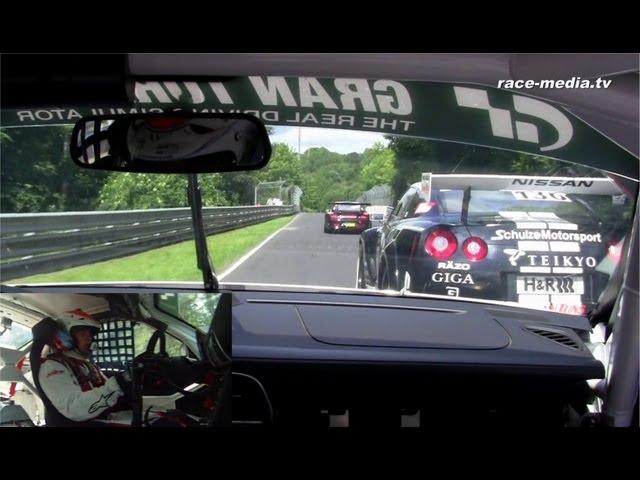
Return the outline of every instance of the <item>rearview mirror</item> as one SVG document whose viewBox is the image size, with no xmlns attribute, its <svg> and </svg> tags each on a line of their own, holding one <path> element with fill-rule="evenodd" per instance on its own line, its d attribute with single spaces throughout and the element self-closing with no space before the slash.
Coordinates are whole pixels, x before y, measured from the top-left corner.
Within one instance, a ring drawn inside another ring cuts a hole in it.
<svg viewBox="0 0 640 480">
<path fill-rule="evenodd" d="M 265 126 L 256 117 L 246 114 L 196 114 L 185 112 L 166 114 L 139 114 L 86 117 L 77 122 L 72 133 L 70 152 L 74 162 L 84 168 L 133 172 L 160 173 L 202 173 L 235 171 L 259 169 L 266 165 L 271 155 L 271 146 Z"/>
</svg>

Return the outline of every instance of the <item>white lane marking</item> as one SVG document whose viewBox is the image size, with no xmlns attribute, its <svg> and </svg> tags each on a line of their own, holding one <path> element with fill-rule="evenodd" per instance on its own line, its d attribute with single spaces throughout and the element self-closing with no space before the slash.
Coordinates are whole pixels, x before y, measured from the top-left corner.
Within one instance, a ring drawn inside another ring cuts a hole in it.
<svg viewBox="0 0 640 480">
<path fill-rule="evenodd" d="M 549 251 L 549 243 L 545 241 L 518 241 L 518 250 L 527 252 L 530 251 Z"/>
<path fill-rule="evenodd" d="M 551 251 L 556 252 L 580 252 L 580 244 L 577 242 L 550 241 L 549 243 Z"/>
<path fill-rule="evenodd" d="M 299 218 L 300 214 L 297 214 L 291 221 L 269 236 L 253 249 L 243 256 L 224 272 L 221 275 L 217 276 L 218 280 L 221 280 L 232 272 L 264 246 L 267 243 L 279 233 L 285 229 L 292 224 L 295 220 Z"/>
<path fill-rule="evenodd" d="M 553 273 L 574 274 L 580 274 L 584 273 L 582 268 L 569 267 L 554 267 L 553 269 Z"/>
<path fill-rule="evenodd" d="M 523 273 L 551 273 L 551 268 L 549 267 L 532 267 L 522 266 L 524 267 L 520 267 L 520 272 Z"/>
</svg>

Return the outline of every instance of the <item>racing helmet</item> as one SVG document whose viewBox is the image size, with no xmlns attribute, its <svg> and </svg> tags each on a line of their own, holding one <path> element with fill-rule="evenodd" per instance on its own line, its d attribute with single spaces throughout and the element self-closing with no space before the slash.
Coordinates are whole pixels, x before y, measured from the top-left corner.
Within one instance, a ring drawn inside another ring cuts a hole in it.
<svg viewBox="0 0 640 480">
<path fill-rule="evenodd" d="M 65 312 L 57 317 L 57 323 L 61 328 L 59 332 L 54 336 L 53 341 L 54 346 L 59 350 L 64 351 L 72 350 L 75 346 L 75 341 L 72 334 L 74 329 L 80 327 L 92 329 L 94 336 L 101 328 L 100 323 L 91 315 L 79 308 Z"/>
</svg>

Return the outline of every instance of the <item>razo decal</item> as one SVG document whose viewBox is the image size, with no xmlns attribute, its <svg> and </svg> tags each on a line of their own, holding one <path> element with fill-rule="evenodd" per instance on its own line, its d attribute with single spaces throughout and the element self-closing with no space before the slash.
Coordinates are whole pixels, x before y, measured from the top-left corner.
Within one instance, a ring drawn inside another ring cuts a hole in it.
<svg viewBox="0 0 640 480">
<path fill-rule="evenodd" d="M 470 274 L 436 272 L 432 274 L 432 281 L 439 283 L 469 284 L 475 284 Z"/>
<path fill-rule="evenodd" d="M 446 261 L 448 262 L 439 262 L 437 266 L 438 269 L 447 270 L 457 270 L 466 271 L 470 269 L 470 264 L 466 263 L 461 263 L 450 261 Z"/>
<path fill-rule="evenodd" d="M 538 127 L 531 123 L 512 119 L 512 114 L 509 110 L 492 107 L 489 102 L 487 91 L 479 89 L 455 86 L 454 90 L 458 106 L 484 110 L 488 112 L 491 129 L 494 136 L 511 139 L 515 138 L 521 141 L 540 144 Z M 536 117 L 547 122 L 553 126 L 557 133 L 558 139 L 552 144 L 540 147 L 540 151 L 549 151 L 561 148 L 568 144 L 573 136 L 573 128 L 571 122 L 562 112 L 548 104 L 532 98 L 516 95 L 512 95 L 515 111 L 526 115 Z"/>
</svg>

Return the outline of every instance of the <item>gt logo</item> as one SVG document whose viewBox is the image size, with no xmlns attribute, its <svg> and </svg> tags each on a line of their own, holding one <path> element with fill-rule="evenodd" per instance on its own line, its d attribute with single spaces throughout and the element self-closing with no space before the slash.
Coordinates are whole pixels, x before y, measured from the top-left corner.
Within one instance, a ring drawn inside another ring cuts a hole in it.
<svg viewBox="0 0 640 480">
<path fill-rule="evenodd" d="M 455 86 L 454 90 L 458 106 L 486 110 L 488 114 L 493 136 L 512 139 L 516 138 L 522 141 L 539 144 L 538 128 L 532 123 L 515 120 L 515 136 L 514 136 L 512 116 L 510 110 L 492 107 L 489 102 L 487 91 L 473 88 Z M 513 104 L 516 111 L 523 114 L 539 118 L 551 124 L 557 132 L 558 137 L 554 144 L 539 147 L 541 151 L 555 150 L 568 144 L 573 135 L 573 128 L 571 123 L 562 112 L 548 104 L 535 99 L 518 95 L 513 95 Z"/>
</svg>

